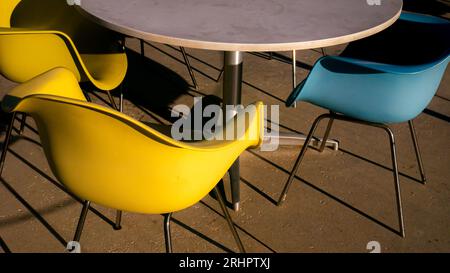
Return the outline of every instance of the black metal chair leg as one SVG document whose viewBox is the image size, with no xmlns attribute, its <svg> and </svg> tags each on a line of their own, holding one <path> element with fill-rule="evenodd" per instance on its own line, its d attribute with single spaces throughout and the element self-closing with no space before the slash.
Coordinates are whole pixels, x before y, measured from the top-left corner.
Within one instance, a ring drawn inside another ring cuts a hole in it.
<svg viewBox="0 0 450 273">
<path fill-rule="evenodd" d="M 119 111 L 121 110 L 117 107 L 117 106 L 112 96 L 110 91 L 106 91 L 107 94 L 110 101 L 111 107 L 116 110 Z"/>
<path fill-rule="evenodd" d="M 0 160 L 0 176 L 2 174 L 6 157 L 13 129 L 16 116 L 16 112 L 12 113 L 10 122 L 6 131 L 6 134 L 2 149 L 2 152 Z"/>
<path fill-rule="evenodd" d="M 119 110 L 122 114 L 123 112 L 123 93 L 121 90 L 120 95 Z"/>
<path fill-rule="evenodd" d="M 214 192 L 222 210 L 226 219 L 232 234 L 234 238 L 241 253 L 245 253 L 245 249 L 240 238 L 238 233 L 237 232 L 234 224 L 225 204 L 224 200 L 220 192 L 217 187 L 214 188 Z"/>
<path fill-rule="evenodd" d="M 141 57 L 145 57 L 145 47 L 144 42 L 141 38 L 140 41 L 140 49 Z"/>
<path fill-rule="evenodd" d="M 19 135 L 22 135 L 25 129 L 26 124 L 26 120 L 27 116 L 25 113 L 22 113 L 21 124 L 20 123 Z"/>
<path fill-rule="evenodd" d="M 118 210 L 117 209 L 116 215 L 116 219 L 114 227 L 114 230 L 121 230 L 122 228 L 121 224 L 122 216 L 122 211 Z"/>
<path fill-rule="evenodd" d="M 392 131 L 389 127 L 385 126 L 381 127 L 384 128 L 388 134 L 390 139 L 391 152 L 393 167 L 393 171 L 395 187 L 396 192 L 397 204 L 397 208 L 399 220 L 400 234 L 403 237 L 405 237 L 404 221 L 403 216 L 402 204 L 400 187 L 399 180 L 398 168 L 396 152 L 395 141 L 394 135 Z"/>
<path fill-rule="evenodd" d="M 193 85 L 196 91 L 197 90 L 199 89 L 194 73 L 188 57 L 186 51 L 184 47 L 180 47 L 180 50 L 182 54 L 187 68 L 192 81 Z"/>
<path fill-rule="evenodd" d="M 84 225 L 88 211 L 89 211 L 90 203 L 90 201 L 85 201 L 80 216 L 74 237 L 73 241 L 78 242 L 80 241 L 81 236 Z"/>
<path fill-rule="evenodd" d="M 333 125 L 334 119 L 335 118 L 330 118 L 325 132 L 324 136 L 322 140 L 321 145 L 319 149 L 320 152 L 323 152 L 326 146 L 327 142 L 328 139 Z"/>
<path fill-rule="evenodd" d="M 415 129 L 412 119 L 408 122 L 410 130 L 410 131 L 414 146 L 416 157 L 418 163 L 421 176 L 421 182 L 424 184 L 426 184 L 426 177 L 422 159 L 420 150 L 419 146 Z"/>
<path fill-rule="evenodd" d="M 308 148 L 310 142 L 318 125 L 322 119 L 327 118 L 332 118 L 332 114 L 324 114 L 320 116 L 314 121 L 306 140 L 296 161 L 288 179 L 285 185 L 277 204 L 279 206 L 284 202 L 287 196 L 288 191 L 294 179 L 295 175 L 297 172 L 301 162 Z"/>
<path fill-rule="evenodd" d="M 168 213 L 170 214 L 164 214 L 164 233 L 165 239 L 166 253 L 172 253 L 172 248 L 171 235 L 170 226 L 170 222 L 172 215 L 172 213 Z"/>
<path fill-rule="evenodd" d="M 222 69 L 221 69 L 219 74 L 216 80 L 214 81 L 219 82 L 223 75 L 225 67 L 223 65 Z"/>
<path fill-rule="evenodd" d="M 87 93 L 89 92 L 83 91 L 83 93 L 85 97 L 88 102 L 92 102 L 92 100 L 89 94 Z"/>
</svg>

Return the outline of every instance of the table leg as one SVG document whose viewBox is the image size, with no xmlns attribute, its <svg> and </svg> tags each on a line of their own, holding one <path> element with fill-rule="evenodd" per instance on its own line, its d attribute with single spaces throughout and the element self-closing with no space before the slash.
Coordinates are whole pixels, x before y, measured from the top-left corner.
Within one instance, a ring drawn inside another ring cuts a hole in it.
<svg viewBox="0 0 450 273">
<path fill-rule="evenodd" d="M 226 118 L 234 116 L 235 113 L 227 113 L 225 107 L 228 105 L 241 105 L 242 76 L 243 68 L 243 56 L 242 52 L 236 51 L 226 51 L 224 54 L 224 66 L 223 89 L 224 122 L 226 122 Z M 240 195 L 240 167 L 239 160 L 238 158 L 229 171 L 231 187 L 232 201 L 233 207 L 235 211 L 239 211 Z"/>
</svg>

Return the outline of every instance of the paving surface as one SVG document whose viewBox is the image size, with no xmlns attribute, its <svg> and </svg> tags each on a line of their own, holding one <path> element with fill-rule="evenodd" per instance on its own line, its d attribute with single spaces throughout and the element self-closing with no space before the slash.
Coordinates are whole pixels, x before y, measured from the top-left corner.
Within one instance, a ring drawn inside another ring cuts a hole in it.
<svg viewBox="0 0 450 273">
<path fill-rule="evenodd" d="M 280 207 L 274 206 L 300 148 L 288 145 L 274 152 L 247 151 L 242 155 L 241 180 L 241 211 L 231 213 L 248 252 L 367 252 L 367 243 L 378 240 L 383 252 L 450 252 L 450 100 L 450 72 L 448 68 L 439 90 L 429 107 L 415 121 L 429 184 L 423 185 L 417 181 L 419 174 L 407 123 L 393 126 L 398 145 L 398 158 L 407 238 L 402 238 L 396 233 L 398 227 L 388 140 L 383 131 L 358 125 L 336 122 L 331 138 L 340 140 L 340 151 L 328 149 L 321 153 L 310 149 L 284 205 Z M 40 146 L 34 123 L 30 119 L 23 138 L 15 137 L 8 156 L 0 186 L 0 237 L 4 252 L 7 248 L 12 252 L 64 252 L 66 243 L 71 240 L 82 205 L 63 191 L 51 173 Z M 157 44 L 145 47 L 147 60 L 141 61 L 138 54 L 139 42 L 130 38 L 127 43 L 131 65 L 125 93 L 126 98 L 124 112 L 141 121 L 171 124 L 170 108 L 180 103 L 192 106 L 194 97 L 207 95 L 209 99 L 221 95 L 222 84 L 216 81 L 222 64 L 222 54 L 212 51 L 188 50 L 200 88 L 198 92 L 190 88 L 190 78 L 185 66 L 174 58 L 182 60 L 181 54 L 173 48 Z M 284 101 L 291 90 L 291 65 L 275 60 L 270 60 L 246 53 L 244 69 L 243 104 L 261 100 L 268 105 L 280 105 L 280 120 L 282 131 L 307 133 L 312 120 L 326 110 L 301 102 L 296 109 L 284 107 Z M 110 223 L 93 213 L 89 213 L 81 241 L 83 252 L 165 252 L 162 224 L 163 216 L 124 213 L 122 230 L 114 231 Z M 174 214 L 172 229 L 174 252 L 233 252 L 237 250 L 225 221 L 218 213 L 220 209 L 215 200 L 208 196 L 191 208 Z M 302 69 L 298 69 L 298 80 L 303 79 L 322 52 L 312 50 L 298 52 Z M 437 8 L 425 11 L 448 17 L 448 6 L 439 6 L 443 1 L 434 1 Z M 115 215 L 114 210 L 93 205 L 101 214 L 112 220 Z M 0 77 L 0 94 L 4 94 L 14 84 Z M 106 96 L 100 92 L 90 92 L 94 101 L 103 105 Z M 346 45 L 325 49 L 328 55 L 338 54 Z M 173 56 L 164 55 L 161 50 Z"/>
</svg>

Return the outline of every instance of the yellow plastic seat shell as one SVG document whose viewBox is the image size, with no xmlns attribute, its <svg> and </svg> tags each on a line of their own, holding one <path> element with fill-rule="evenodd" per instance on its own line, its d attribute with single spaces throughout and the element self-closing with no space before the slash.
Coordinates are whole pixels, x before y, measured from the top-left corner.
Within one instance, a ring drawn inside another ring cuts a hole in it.
<svg viewBox="0 0 450 273">
<path fill-rule="evenodd" d="M 26 90 L 40 89 L 39 85 L 53 77 L 58 81 L 66 81 L 65 90 L 73 88 L 71 92 L 78 88 L 75 80 L 61 80 L 59 68 L 33 79 L 24 85 L 18 87 L 10 92 L 10 97 L 19 96 L 9 101 L 16 101 L 15 106 L 4 107 L 5 110 L 23 112 L 33 117 L 36 122 L 43 147 L 50 166 L 57 179 L 76 195 L 85 200 L 116 209 L 141 213 L 161 214 L 182 210 L 198 202 L 214 188 L 240 154 L 247 148 L 260 146 L 262 140 L 263 120 L 263 104 L 257 102 L 252 114 L 241 112 L 237 113 L 237 120 L 250 117 L 244 135 L 233 141 L 204 141 L 193 143 L 188 143 L 177 141 L 119 112 L 78 99 L 83 95 L 80 89 L 78 95 L 73 92 L 72 98 L 50 95 L 33 94 L 20 99 Z M 222 129 L 215 134 L 222 135 L 229 124 Z"/>
<path fill-rule="evenodd" d="M 77 16 L 72 9 L 64 1 L 50 0 L 33 1 L 27 0 L 6 0 L 0 2 L 0 73 L 12 81 L 21 83 L 29 80 L 38 75 L 56 67 L 64 67 L 73 72 L 79 82 L 89 81 L 100 90 L 110 91 L 118 87 L 125 77 L 128 65 L 126 54 L 122 50 L 111 50 L 110 44 L 115 41 L 117 48 L 122 48 L 109 31 L 100 28 L 93 25 L 87 25 L 88 29 L 79 30 L 75 27 L 83 23 L 81 15 Z M 48 8 L 47 13 L 33 21 L 33 10 L 40 6 L 49 7 L 55 6 L 54 10 L 60 14 L 53 14 L 53 8 Z M 85 44 L 101 45 L 101 48 L 86 49 L 80 53 L 77 47 L 77 43 L 83 44 L 83 49 Z M 28 17 L 14 20 L 14 12 L 22 4 L 24 6 L 17 16 Z M 19 21 L 20 27 L 15 27 L 12 21 Z M 47 17 L 52 17 L 56 19 L 45 22 Z M 38 19 L 42 19 L 43 23 L 39 24 Z M 75 42 L 70 35 L 76 36 Z M 67 33 L 61 30 L 66 30 L 71 33 Z"/>
</svg>

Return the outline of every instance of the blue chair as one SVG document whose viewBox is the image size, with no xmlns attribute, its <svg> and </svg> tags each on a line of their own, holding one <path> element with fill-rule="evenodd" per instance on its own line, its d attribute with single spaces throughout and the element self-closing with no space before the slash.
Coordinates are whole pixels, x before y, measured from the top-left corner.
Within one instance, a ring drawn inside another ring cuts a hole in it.
<svg viewBox="0 0 450 273">
<path fill-rule="evenodd" d="M 330 113 L 321 115 L 315 120 L 305 142 L 309 144 L 321 119 L 330 119 L 320 149 L 323 150 L 334 120 L 340 120 L 373 126 L 383 129 L 388 133 L 390 139 L 400 232 L 401 237 L 405 235 L 394 134 L 387 125 L 408 121 L 413 141 L 423 184 L 426 179 L 415 132 L 412 120 L 420 114 L 429 104 L 436 92 L 450 59 L 450 22 L 444 19 L 425 15 L 409 13 L 402 13 L 401 17 L 393 26 L 378 34 L 350 44 L 339 57 L 325 57 L 318 60 L 308 77 L 296 87 L 287 100 L 287 106 L 291 106 L 297 101 L 304 101 L 328 109 Z M 304 145 L 301 150 L 278 202 L 280 206 L 285 200 L 290 186 L 309 145 Z"/>
</svg>

